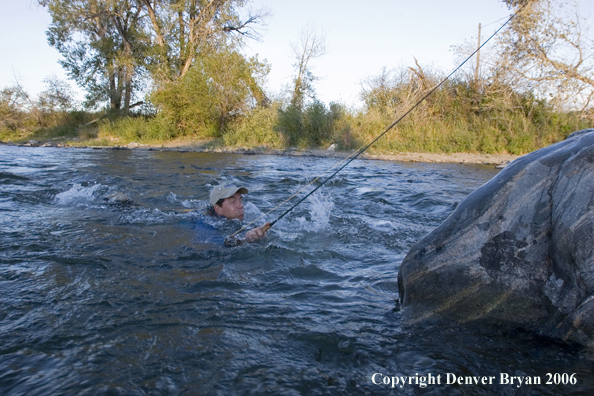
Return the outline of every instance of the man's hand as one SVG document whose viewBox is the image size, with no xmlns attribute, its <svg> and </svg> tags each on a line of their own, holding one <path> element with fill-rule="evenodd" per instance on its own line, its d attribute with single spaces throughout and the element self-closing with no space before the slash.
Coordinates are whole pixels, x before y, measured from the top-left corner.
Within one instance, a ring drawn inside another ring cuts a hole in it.
<svg viewBox="0 0 594 396">
<path fill-rule="evenodd" d="M 267 223 L 260 227 L 251 230 L 245 233 L 245 240 L 248 242 L 254 242 L 259 240 L 263 238 L 268 230 L 271 226 L 270 222 L 267 222 Z"/>
</svg>

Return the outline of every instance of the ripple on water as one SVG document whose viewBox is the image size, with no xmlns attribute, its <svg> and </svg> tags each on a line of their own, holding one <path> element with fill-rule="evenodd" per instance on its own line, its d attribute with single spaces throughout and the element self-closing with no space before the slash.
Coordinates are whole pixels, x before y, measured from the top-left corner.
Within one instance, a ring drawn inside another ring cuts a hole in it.
<svg viewBox="0 0 594 396">
<path fill-rule="evenodd" d="M 575 372 L 580 382 L 572 388 L 559 386 L 520 388 L 538 394 L 592 393 L 592 360 L 583 350 L 555 344 L 530 334 L 486 327 L 406 326 L 398 309 L 397 268 L 411 246 L 447 217 L 460 200 L 495 174 L 494 169 L 430 164 L 410 164 L 357 160 L 276 224 L 263 242 L 230 248 L 201 240 L 192 226 L 199 221 L 224 236 L 236 231 L 241 224 L 206 218 L 201 212 L 208 207 L 208 189 L 227 180 L 248 186 L 250 193 L 245 197 L 246 221 L 274 221 L 287 207 L 266 213 L 336 163 L 336 159 L 110 150 L 28 150 L 0 147 L 0 288 L 0 393 L 9 395 L 30 394 L 388 394 L 391 389 L 371 383 L 373 373 L 408 376 L 453 372 L 462 375 L 496 375 L 501 372 L 544 376 L 546 372 Z M 406 386 L 397 393 L 496 394 L 518 391 L 514 388 L 442 387 L 423 390 Z M 121 205 L 105 199 L 118 192 L 132 197 L 133 205 Z"/>
</svg>

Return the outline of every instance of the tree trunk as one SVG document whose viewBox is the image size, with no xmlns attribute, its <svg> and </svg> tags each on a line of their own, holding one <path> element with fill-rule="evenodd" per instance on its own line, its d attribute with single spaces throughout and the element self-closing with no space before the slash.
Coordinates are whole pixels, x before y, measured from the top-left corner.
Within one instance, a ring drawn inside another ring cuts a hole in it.
<svg viewBox="0 0 594 396">
<path fill-rule="evenodd" d="M 126 76 L 125 86 L 125 90 L 124 107 L 123 112 L 126 116 L 127 115 L 129 114 L 130 104 L 132 92 L 132 77 L 128 67 L 127 67 L 125 72 Z"/>
<path fill-rule="evenodd" d="M 110 107 L 112 110 L 116 110 L 120 108 L 117 104 L 117 98 L 116 79 L 116 75 L 115 71 L 112 66 L 111 68 L 110 66 L 109 73 L 109 89 Z"/>
</svg>

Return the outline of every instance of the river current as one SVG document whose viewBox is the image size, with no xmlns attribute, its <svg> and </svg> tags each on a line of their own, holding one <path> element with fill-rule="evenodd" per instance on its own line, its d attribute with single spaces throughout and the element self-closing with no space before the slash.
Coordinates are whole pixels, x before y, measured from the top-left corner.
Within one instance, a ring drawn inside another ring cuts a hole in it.
<svg viewBox="0 0 594 396">
<path fill-rule="evenodd" d="M 464 197 L 498 173 L 490 166 L 356 160 L 274 226 L 262 242 L 232 247 L 205 241 L 193 225 L 202 221 L 224 236 L 236 231 L 242 224 L 204 217 L 210 187 L 229 181 L 247 187 L 245 224 L 264 215 L 256 224 L 277 219 L 283 209 L 264 214 L 341 161 L 325 158 L 136 150 L 31 148 L 0 146 L 0 395 L 388 395 L 392 394 L 519 395 L 593 394 L 594 359 L 587 350 L 543 339 L 527 332 L 467 326 L 407 326 L 400 317 L 397 284 L 398 266 L 412 245 L 441 223 Z M 114 198 L 123 194 L 131 200 L 123 204 Z"/>
</svg>

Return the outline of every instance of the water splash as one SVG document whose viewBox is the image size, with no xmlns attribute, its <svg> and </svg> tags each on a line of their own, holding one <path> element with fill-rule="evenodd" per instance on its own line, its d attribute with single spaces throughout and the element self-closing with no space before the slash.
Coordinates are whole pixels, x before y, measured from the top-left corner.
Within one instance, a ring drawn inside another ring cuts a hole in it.
<svg viewBox="0 0 594 396">
<path fill-rule="evenodd" d="M 59 205 L 63 206 L 75 204 L 85 204 L 94 202 L 97 196 L 104 186 L 98 183 L 97 184 L 87 185 L 80 184 L 76 183 L 69 190 L 59 193 L 55 197 L 55 202 Z"/>
<path fill-rule="evenodd" d="M 321 191 L 317 191 L 309 197 L 308 200 L 311 205 L 308 206 L 309 216 L 295 219 L 297 225 L 291 228 L 301 229 L 306 231 L 319 232 L 329 227 L 330 215 L 334 207 L 334 203 L 329 195 L 324 195 Z"/>
<path fill-rule="evenodd" d="M 334 207 L 334 203 L 329 195 L 325 195 L 318 191 L 311 195 L 309 200 L 312 204 L 310 210 L 312 221 L 313 231 L 319 231 L 325 229 L 329 226 L 330 215 Z"/>
<path fill-rule="evenodd" d="M 189 209 L 193 209 L 197 211 L 203 211 L 209 208 L 210 207 L 210 203 L 208 201 L 192 199 L 185 199 L 187 200 L 180 201 L 180 203 L 184 208 Z"/>
<path fill-rule="evenodd" d="M 172 204 L 174 204 L 178 202 L 178 198 L 176 194 L 172 192 L 168 192 L 170 193 L 167 196 L 167 201 Z"/>
</svg>

